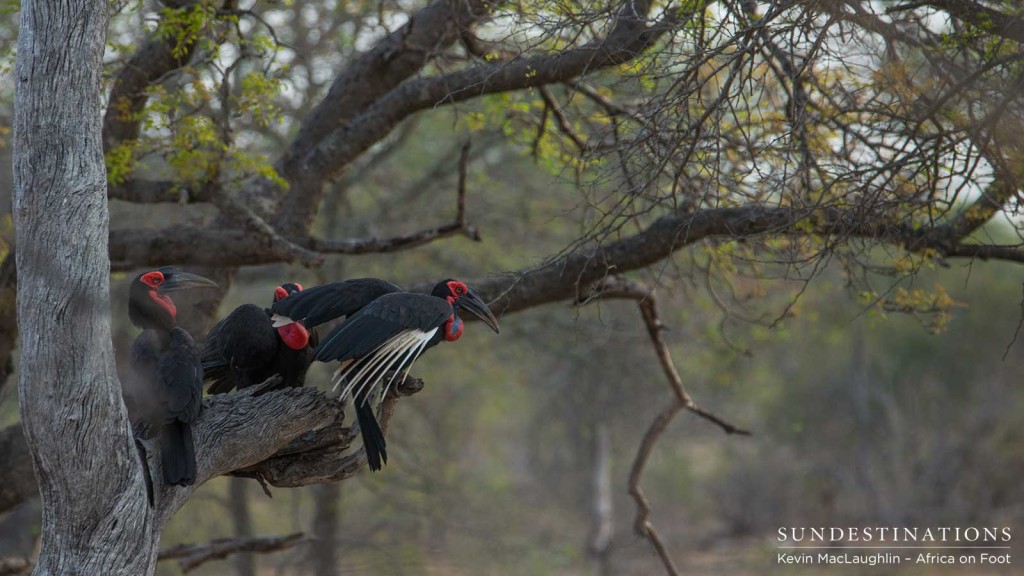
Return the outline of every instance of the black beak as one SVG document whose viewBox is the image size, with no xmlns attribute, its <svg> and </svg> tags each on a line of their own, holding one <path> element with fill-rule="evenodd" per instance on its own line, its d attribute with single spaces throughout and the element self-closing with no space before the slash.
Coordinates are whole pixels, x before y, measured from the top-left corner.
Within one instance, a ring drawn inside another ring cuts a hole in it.
<svg viewBox="0 0 1024 576">
<path fill-rule="evenodd" d="M 462 296 L 458 301 L 460 306 L 470 312 L 481 320 L 496 333 L 500 333 L 498 322 L 485 303 L 470 289 L 466 295 Z"/>
<path fill-rule="evenodd" d="M 173 271 L 175 272 L 165 273 L 165 281 L 158 287 L 157 292 L 162 293 L 171 292 L 195 288 L 216 288 L 218 285 L 205 277 L 180 271 Z"/>
</svg>

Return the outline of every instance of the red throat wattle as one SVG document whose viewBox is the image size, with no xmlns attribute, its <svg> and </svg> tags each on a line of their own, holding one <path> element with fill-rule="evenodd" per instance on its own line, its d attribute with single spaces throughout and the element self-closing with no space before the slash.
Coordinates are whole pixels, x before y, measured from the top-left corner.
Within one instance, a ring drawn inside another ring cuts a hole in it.
<svg viewBox="0 0 1024 576">
<path fill-rule="evenodd" d="M 172 319 L 176 319 L 176 307 L 173 301 L 169 296 L 160 294 L 155 290 L 150 290 L 148 293 L 149 297 L 166 311 Z"/>
<path fill-rule="evenodd" d="M 309 333 L 307 329 L 296 321 L 277 328 L 278 333 L 281 338 L 288 347 L 295 350 L 300 350 L 307 346 L 309 339 Z"/>
<path fill-rule="evenodd" d="M 464 328 L 464 323 L 454 314 L 445 322 L 444 329 L 444 336 L 446 341 L 452 342 L 457 340 L 462 336 Z"/>
</svg>

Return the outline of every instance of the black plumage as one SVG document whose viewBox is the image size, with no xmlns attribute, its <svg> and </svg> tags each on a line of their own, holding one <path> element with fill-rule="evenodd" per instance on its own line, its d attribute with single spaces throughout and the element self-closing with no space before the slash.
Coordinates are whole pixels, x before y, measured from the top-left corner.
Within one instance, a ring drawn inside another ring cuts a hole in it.
<svg viewBox="0 0 1024 576">
<path fill-rule="evenodd" d="M 275 375 L 281 375 L 281 382 L 272 389 L 303 386 L 312 354 L 311 350 L 316 344 L 315 333 L 298 324 L 276 328 L 271 324 L 271 311 L 252 304 L 245 304 L 237 308 L 227 317 L 219 322 L 210 330 L 203 345 L 202 362 L 205 380 L 210 383 L 207 391 L 212 394 L 226 393 L 235 388 L 242 389 L 259 384 Z M 275 288 L 275 301 L 280 302 L 303 292 L 300 284 L 285 284 Z"/>
<path fill-rule="evenodd" d="M 378 471 L 387 460 L 386 441 L 368 400 L 376 384 L 390 373 L 391 377 L 381 390 L 383 396 L 401 372 L 409 369 L 421 353 L 442 341 L 456 341 L 464 332 L 459 310 L 466 309 L 483 320 L 490 327 L 498 333 L 497 321 L 482 300 L 463 283 L 450 279 L 437 284 L 430 295 L 401 292 L 382 295 L 356 312 L 327 336 L 316 350 L 315 359 L 319 361 L 340 361 L 341 365 L 336 373 L 336 382 L 343 385 L 342 398 L 352 393 L 369 467 Z"/>
<path fill-rule="evenodd" d="M 202 371 L 199 351 L 189 333 L 175 324 L 177 309 L 169 293 L 188 288 L 217 286 L 203 277 L 185 273 L 171 266 L 138 275 L 131 283 L 129 297 L 129 315 L 132 323 L 144 330 L 133 342 L 131 350 L 131 381 L 126 394 L 135 428 L 146 436 L 156 435 L 159 441 L 164 480 L 167 484 L 184 486 L 194 483 L 196 478 L 196 458 L 191 426 L 201 413 Z"/>
<path fill-rule="evenodd" d="M 277 326 L 292 321 L 301 323 L 308 328 L 313 328 L 335 319 L 348 317 L 382 295 L 395 292 L 401 292 L 401 288 L 394 284 L 383 280 L 372 278 L 359 278 L 313 287 L 275 302 L 271 308 Z"/>
</svg>

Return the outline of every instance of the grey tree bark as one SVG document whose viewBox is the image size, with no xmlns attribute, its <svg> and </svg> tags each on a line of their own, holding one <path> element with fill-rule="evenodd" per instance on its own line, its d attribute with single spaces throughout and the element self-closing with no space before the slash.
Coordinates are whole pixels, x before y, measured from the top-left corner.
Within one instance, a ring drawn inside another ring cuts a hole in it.
<svg viewBox="0 0 1024 576">
<path fill-rule="evenodd" d="M 18 289 L 17 312 L 22 339 L 19 380 L 22 421 L 43 504 L 42 547 L 35 574 L 146 574 L 155 564 L 154 527 L 148 509 L 143 481 L 117 379 L 110 329 L 107 185 L 101 141 L 101 63 L 108 19 L 106 2 L 99 0 L 65 3 L 29 0 L 22 4 L 16 68 L 13 214 L 16 230 Z"/>
<path fill-rule="evenodd" d="M 21 336 L 19 382 L 23 437 L 9 429 L 0 434 L 0 449 L 15 452 L 23 448 L 30 456 L 43 509 L 41 550 L 35 574 L 141 575 L 154 573 L 162 527 L 205 480 L 242 468 L 255 466 L 288 446 L 291 454 L 329 446 L 345 451 L 353 435 L 333 427 L 330 442 L 313 433 L 305 443 L 298 437 L 314 429 L 325 429 L 342 421 L 338 403 L 311 389 L 281 391 L 256 398 L 243 393 L 205 400 L 203 416 L 193 425 L 199 477 L 195 486 L 181 488 L 156 485 L 155 503 L 150 505 L 141 461 L 133 439 L 116 372 L 110 326 L 107 188 L 101 137 L 100 69 L 107 23 L 106 1 L 90 0 L 75 5 L 29 0 L 23 3 L 16 69 L 13 214 L 16 230 L 18 290 L 17 313 Z M 362 465 L 357 457 L 336 461 L 341 470 L 311 458 L 321 476 L 351 474 Z M 304 468 L 285 454 L 274 459 L 274 471 L 289 479 Z M 21 483 L 0 493 L 0 501 L 11 506 L 31 492 Z M 148 467 L 159 480 L 159 456 L 150 453 Z M 8 468 L 6 475 L 26 473 Z"/>
</svg>

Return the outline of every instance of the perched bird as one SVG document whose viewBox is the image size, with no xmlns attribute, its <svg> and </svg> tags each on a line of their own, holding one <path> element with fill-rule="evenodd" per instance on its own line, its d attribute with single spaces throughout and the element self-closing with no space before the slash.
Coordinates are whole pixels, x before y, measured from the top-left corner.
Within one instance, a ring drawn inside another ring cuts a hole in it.
<svg viewBox="0 0 1024 576">
<path fill-rule="evenodd" d="M 293 295 L 288 298 L 275 301 L 271 308 L 274 327 L 280 327 L 295 323 L 311 329 L 333 320 L 350 316 L 374 300 L 385 294 L 403 291 L 399 286 L 383 280 L 372 278 L 358 278 L 317 286 Z"/>
<path fill-rule="evenodd" d="M 137 276 L 132 281 L 129 292 L 129 316 L 132 323 L 144 331 L 133 341 L 131 350 L 132 388 L 126 392 L 137 428 L 145 434 L 158 433 L 164 479 L 167 484 L 184 486 L 194 484 L 196 476 L 196 461 L 191 425 L 201 413 L 202 369 L 199 351 L 189 333 L 176 325 L 177 308 L 169 293 L 186 289 L 202 287 L 216 287 L 215 283 L 203 277 L 183 272 L 173 267 L 163 267 Z"/>
<path fill-rule="evenodd" d="M 376 384 L 391 372 L 390 377 L 382 390 L 382 398 L 401 371 L 407 371 L 425 350 L 443 341 L 456 341 L 463 335 L 464 325 L 459 313 L 462 308 L 478 317 L 495 332 L 500 332 L 497 321 L 485 303 L 463 282 L 449 279 L 436 285 L 430 295 L 405 292 L 395 292 L 382 295 L 362 307 L 328 334 L 316 349 L 315 360 L 342 362 L 335 374 L 336 386 L 344 383 L 342 398 L 352 392 L 369 467 L 377 471 L 387 462 L 386 443 L 368 399 Z"/>
<path fill-rule="evenodd" d="M 232 313 L 212 327 L 203 344 L 202 361 L 204 380 L 210 382 L 208 392 L 212 394 L 226 393 L 235 388 L 242 389 L 261 383 L 276 374 L 281 376 L 281 383 L 272 389 L 302 387 L 311 358 L 311 348 L 317 344 L 315 334 L 297 322 L 276 328 L 271 323 L 270 311 L 253 304 L 245 304 L 236 308 Z M 302 285 L 295 283 L 287 283 L 276 287 L 274 293 L 274 304 L 302 291 Z"/>
</svg>

